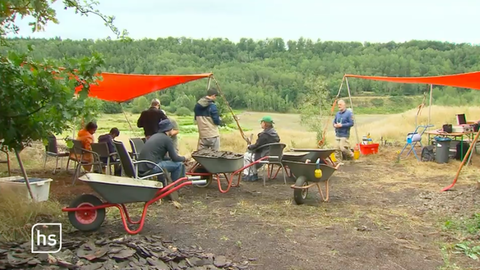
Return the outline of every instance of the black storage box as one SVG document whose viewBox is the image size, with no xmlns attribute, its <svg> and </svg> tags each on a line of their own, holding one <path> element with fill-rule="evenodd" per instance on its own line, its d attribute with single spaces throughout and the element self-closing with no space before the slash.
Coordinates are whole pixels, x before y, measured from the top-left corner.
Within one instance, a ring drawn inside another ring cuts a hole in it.
<svg viewBox="0 0 480 270">
<path fill-rule="evenodd" d="M 447 133 L 452 133 L 453 129 L 452 124 L 446 124 L 444 125 L 443 126 L 443 131 Z"/>
</svg>

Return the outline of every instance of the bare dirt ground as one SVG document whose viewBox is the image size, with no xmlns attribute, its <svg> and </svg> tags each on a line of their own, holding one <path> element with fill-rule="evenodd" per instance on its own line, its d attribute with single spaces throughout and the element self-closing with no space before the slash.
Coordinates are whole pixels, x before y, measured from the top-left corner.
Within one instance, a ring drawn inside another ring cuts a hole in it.
<svg viewBox="0 0 480 270">
<path fill-rule="evenodd" d="M 381 149 L 385 154 L 363 157 L 358 162 L 345 164 L 331 178 L 329 202 L 321 202 L 317 189 L 310 189 L 308 204 L 296 205 L 293 201 L 293 190 L 289 187 L 293 180 L 284 185 L 282 175 L 268 181 L 265 188 L 262 182 L 242 182 L 240 187 L 233 187 L 227 194 L 220 193 L 215 181 L 207 188 L 189 187 L 179 190 L 181 208 L 167 201 L 149 207 L 147 220 L 142 235 L 160 235 L 187 246 L 198 245 L 212 253 L 227 256 L 235 260 L 251 259 L 251 269 L 460 269 L 479 269 L 478 262 L 461 254 L 455 254 L 449 251 L 442 252 L 442 247 L 458 241 L 458 236 L 442 230 L 444 220 L 468 217 L 480 210 L 479 196 L 480 192 L 476 187 L 479 158 L 474 158 L 474 163 L 461 177 L 453 190 L 446 192 L 439 191 L 452 182 L 459 163 L 454 161 L 447 165 L 418 163 L 413 156 L 400 163 L 395 162 L 395 149 Z M 72 176 L 63 172 L 54 176 L 49 173 L 37 172 L 31 176 L 47 176 L 54 179 L 51 189 L 51 196 L 67 204 L 77 195 L 93 191 L 80 181 L 71 187 Z M 75 233 L 65 237 L 75 237 L 81 235 L 125 235 L 117 210 L 111 210 L 102 229 L 94 234 Z"/>
</svg>

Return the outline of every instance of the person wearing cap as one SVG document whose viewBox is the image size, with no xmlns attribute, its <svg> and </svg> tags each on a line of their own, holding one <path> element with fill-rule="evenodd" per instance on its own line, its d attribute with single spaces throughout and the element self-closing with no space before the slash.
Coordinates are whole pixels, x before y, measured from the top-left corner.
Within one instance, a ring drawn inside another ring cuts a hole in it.
<svg viewBox="0 0 480 270">
<path fill-rule="evenodd" d="M 183 162 L 187 162 L 187 158 L 183 156 L 179 156 L 174 147 L 171 137 L 173 134 L 173 125 L 169 119 L 164 119 L 158 125 L 158 132 L 152 135 L 146 142 L 139 155 L 139 160 L 147 160 L 156 163 L 162 168 L 166 169 L 171 175 L 172 181 L 175 181 L 185 176 L 185 166 Z M 160 169 L 152 164 L 144 163 L 140 163 L 137 168 L 141 174 L 160 172 Z M 168 152 L 169 158 L 165 157 Z"/>
<path fill-rule="evenodd" d="M 270 148 L 266 147 L 259 149 L 261 146 L 272 143 L 276 143 L 280 142 L 280 138 L 273 126 L 274 122 L 270 116 L 265 116 L 260 120 L 261 128 L 264 130 L 258 134 L 257 140 L 255 144 L 248 145 L 248 151 L 244 155 L 244 166 L 246 166 L 261 158 L 267 156 Z M 256 164 L 259 166 L 251 166 L 243 171 L 243 180 L 248 181 L 257 181 L 258 179 L 257 169 L 261 167 L 263 164 Z"/>
<path fill-rule="evenodd" d="M 158 123 L 163 120 L 167 118 L 164 112 L 160 108 L 160 101 L 157 99 L 153 99 L 151 102 L 151 107 L 148 109 L 143 111 L 137 121 L 137 128 L 143 128 L 145 137 L 147 140 L 154 134 L 158 133 Z"/>
<path fill-rule="evenodd" d="M 198 101 L 194 108 L 194 120 L 197 125 L 199 134 L 199 138 L 197 150 L 206 149 L 204 148 L 220 151 L 220 136 L 218 126 L 224 126 L 220 118 L 219 114 L 218 109 L 215 103 L 216 97 L 218 95 L 218 91 L 214 88 L 210 88 L 207 92 L 207 95 L 198 100 Z"/>
</svg>

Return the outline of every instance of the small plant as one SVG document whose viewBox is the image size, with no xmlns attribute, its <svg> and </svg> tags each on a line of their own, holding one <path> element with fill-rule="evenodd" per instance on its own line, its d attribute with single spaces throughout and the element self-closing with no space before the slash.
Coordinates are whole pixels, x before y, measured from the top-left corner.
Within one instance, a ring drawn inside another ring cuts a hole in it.
<svg viewBox="0 0 480 270">
<path fill-rule="evenodd" d="M 480 259 L 477 257 L 480 256 L 480 245 L 470 247 L 471 243 L 472 242 L 464 242 L 455 245 L 455 249 L 458 250 L 454 253 L 463 253 L 469 257 L 475 260 L 476 260 Z"/>
</svg>

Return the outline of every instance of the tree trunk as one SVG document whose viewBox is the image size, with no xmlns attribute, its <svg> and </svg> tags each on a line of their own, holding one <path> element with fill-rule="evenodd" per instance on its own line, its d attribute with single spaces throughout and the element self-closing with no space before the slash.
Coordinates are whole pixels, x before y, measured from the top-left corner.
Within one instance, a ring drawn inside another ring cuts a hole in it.
<svg viewBox="0 0 480 270">
<path fill-rule="evenodd" d="M 26 183 L 27 188 L 31 197 L 33 202 L 35 202 L 36 201 L 33 195 L 27 174 L 20 156 L 18 149 L 15 149 L 15 153 L 21 170 Z"/>
</svg>

